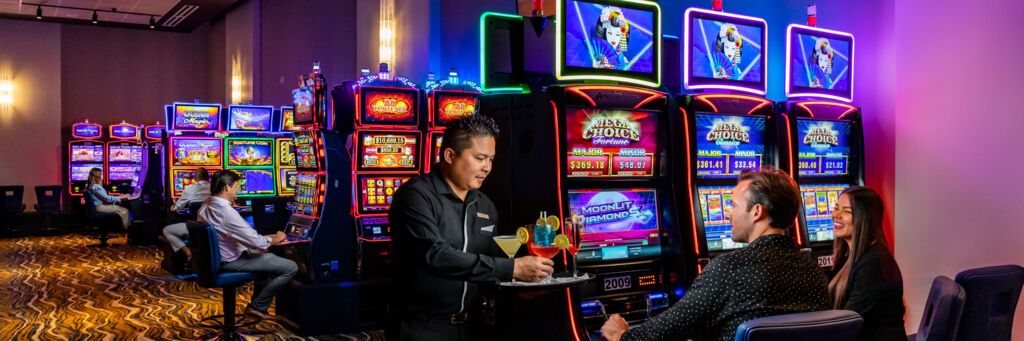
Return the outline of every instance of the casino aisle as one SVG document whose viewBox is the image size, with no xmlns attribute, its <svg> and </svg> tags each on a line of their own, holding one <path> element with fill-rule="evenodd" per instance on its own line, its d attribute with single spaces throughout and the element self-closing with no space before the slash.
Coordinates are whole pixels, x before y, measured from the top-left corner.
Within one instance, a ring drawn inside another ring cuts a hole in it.
<svg viewBox="0 0 1024 341">
<path fill-rule="evenodd" d="M 0 239 L 0 308 L 0 340 L 85 340 L 89 339 L 126 340 L 132 339 L 179 340 L 194 339 L 211 331 L 194 325 L 199 318 L 221 312 L 220 291 L 200 287 L 190 279 L 171 275 L 160 267 L 161 254 L 157 246 L 126 246 L 123 238 L 111 240 L 117 246 L 98 248 L 86 247 L 94 242 L 81 235 L 69 234 L 58 236 Z M 248 328 L 261 340 L 383 340 L 383 331 L 301 338 L 275 322 L 265 321 Z M 252 284 L 238 290 L 238 307 L 244 307 L 252 296 Z"/>
</svg>

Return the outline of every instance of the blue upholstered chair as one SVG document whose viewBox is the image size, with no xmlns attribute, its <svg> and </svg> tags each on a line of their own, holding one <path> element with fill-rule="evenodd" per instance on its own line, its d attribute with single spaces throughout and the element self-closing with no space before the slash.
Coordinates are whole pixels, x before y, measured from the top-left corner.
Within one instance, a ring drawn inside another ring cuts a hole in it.
<svg viewBox="0 0 1024 341">
<path fill-rule="evenodd" d="M 1010 340 L 1014 317 L 1014 312 L 1024 284 L 1024 268 L 1017 265 L 1003 265 L 965 270 L 956 275 L 955 281 L 962 286 L 967 295 L 963 315 L 959 325 L 958 340 L 980 340 L 995 341 Z"/>
<path fill-rule="evenodd" d="M 823 311 L 778 315 L 751 320 L 743 323 L 737 328 L 735 341 L 813 341 L 821 340 L 840 341 L 854 341 L 863 322 L 861 316 L 855 312 L 847 310 L 829 310 Z"/>
<path fill-rule="evenodd" d="M 37 202 L 34 206 L 36 212 L 44 217 L 43 229 L 48 232 L 53 232 L 55 228 L 52 221 L 53 215 L 58 214 L 63 210 L 61 204 L 63 196 L 63 187 L 59 185 L 49 185 L 45 186 L 35 186 L 34 190 L 36 194 Z"/>
<path fill-rule="evenodd" d="M 111 245 L 106 242 L 113 237 L 110 234 L 119 232 L 122 229 L 120 216 L 116 213 L 112 212 L 97 212 L 93 200 L 92 192 L 86 191 L 84 197 L 86 208 L 86 221 L 88 225 L 96 229 L 96 238 L 100 240 L 99 244 L 89 245 L 95 247 L 106 247 Z"/>
<path fill-rule="evenodd" d="M 958 328 L 963 310 L 966 295 L 962 287 L 951 279 L 945 276 L 938 276 L 933 281 L 917 333 L 908 336 L 908 341 L 952 341 L 956 340 Z"/>
<path fill-rule="evenodd" d="M 200 326 L 219 329 L 218 333 L 206 336 L 202 339 L 231 340 L 239 340 L 243 339 L 240 333 L 244 333 L 241 328 L 260 322 L 259 318 L 243 315 L 236 324 L 235 306 L 236 302 L 236 288 L 249 282 L 266 278 L 260 274 L 245 272 L 220 272 L 221 260 L 217 235 L 214 228 L 206 223 L 191 221 L 187 223 L 192 254 L 192 268 L 196 274 L 197 284 L 207 288 L 223 288 L 223 315 L 216 315 L 204 318 L 200 322 Z"/>
</svg>

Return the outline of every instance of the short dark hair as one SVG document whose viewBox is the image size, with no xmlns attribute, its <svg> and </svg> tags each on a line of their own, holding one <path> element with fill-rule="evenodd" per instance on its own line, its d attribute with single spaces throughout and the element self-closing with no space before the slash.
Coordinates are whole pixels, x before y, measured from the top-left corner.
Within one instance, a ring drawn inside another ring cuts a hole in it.
<svg viewBox="0 0 1024 341">
<path fill-rule="evenodd" d="M 204 167 L 200 167 L 196 169 L 195 175 L 195 179 L 198 181 L 209 181 L 210 178 L 207 169 L 203 168 Z"/>
<path fill-rule="evenodd" d="M 756 203 L 764 206 L 771 220 L 770 226 L 777 228 L 786 228 L 793 224 L 801 206 L 800 196 L 797 186 L 788 173 L 772 166 L 766 166 L 759 169 L 747 169 L 742 171 L 738 179 L 739 182 L 751 180 L 746 195 L 748 203 L 745 211 L 750 211 Z"/>
<path fill-rule="evenodd" d="M 456 155 L 460 155 L 462 151 L 471 147 L 473 143 L 471 138 L 489 136 L 497 138 L 500 129 L 492 118 L 479 114 L 468 116 L 454 120 L 449 123 L 443 135 L 440 150 L 441 155 L 449 148 L 453 149 Z M 441 157 L 442 161 L 445 158 Z"/>
<path fill-rule="evenodd" d="M 238 182 L 241 178 L 238 174 L 233 171 L 229 170 L 220 170 L 215 172 L 213 176 L 213 181 L 211 184 L 211 195 L 217 195 L 224 192 L 225 188 L 229 186 L 233 185 Z"/>
</svg>

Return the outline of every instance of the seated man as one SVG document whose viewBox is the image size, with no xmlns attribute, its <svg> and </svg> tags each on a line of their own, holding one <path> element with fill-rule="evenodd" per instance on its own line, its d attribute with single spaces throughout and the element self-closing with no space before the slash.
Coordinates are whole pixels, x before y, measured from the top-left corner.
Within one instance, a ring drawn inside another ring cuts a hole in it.
<svg viewBox="0 0 1024 341">
<path fill-rule="evenodd" d="M 688 293 L 666 311 L 631 329 L 626 321 L 617 314 L 611 316 L 601 330 L 607 340 L 677 340 L 708 335 L 710 340 L 733 340 L 738 326 L 745 321 L 768 316 L 830 309 L 824 272 L 807 257 L 800 253 L 791 237 L 785 235 L 786 228 L 792 226 L 801 207 L 799 192 L 793 180 L 783 171 L 768 167 L 757 170 L 744 170 L 733 192 L 731 210 L 728 214 L 732 225 L 732 239 L 739 243 L 751 243 L 747 247 L 714 258 L 694 281 Z"/>
<path fill-rule="evenodd" d="M 190 202 L 201 202 L 210 196 L 209 172 L 204 168 L 200 167 L 195 170 L 195 177 L 197 181 L 185 187 L 180 198 L 172 204 L 170 209 L 173 213 L 186 207 Z M 188 259 L 191 259 L 191 252 L 187 245 L 183 241 L 188 238 L 188 233 L 186 223 L 176 223 L 166 226 L 163 230 L 163 234 L 170 244 L 174 252 L 182 251 Z"/>
<path fill-rule="evenodd" d="M 250 272 L 268 274 L 268 279 L 256 282 L 252 300 L 243 313 L 269 320 L 275 319 L 266 313 L 275 296 L 297 273 L 297 266 L 293 261 L 265 252 L 267 248 L 284 240 L 286 235 L 280 231 L 273 235 L 260 236 L 232 206 L 232 202 L 236 199 L 240 178 L 238 174 L 231 171 L 223 170 L 215 173 L 211 187 L 211 195 L 199 210 L 199 221 L 208 223 L 215 228 L 219 242 L 219 248 L 222 262 L 221 271 L 228 272 Z"/>
</svg>

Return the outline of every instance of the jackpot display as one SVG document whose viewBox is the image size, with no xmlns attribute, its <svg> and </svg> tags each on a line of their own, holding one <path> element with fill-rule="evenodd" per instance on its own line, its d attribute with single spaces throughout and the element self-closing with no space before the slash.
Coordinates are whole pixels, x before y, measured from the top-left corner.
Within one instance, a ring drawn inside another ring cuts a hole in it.
<svg viewBox="0 0 1024 341">
<path fill-rule="evenodd" d="M 759 168 L 763 162 L 765 149 L 763 138 L 766 122 L 765 117 L 751 116 L 736 116 L 705 114 L 696 114 L 697 151 L 697 178 L 729 178 L 738 176 L 742 170 Z"/>
<path fill-rule="evenodd" d="M 567 108 L 566 116 L 568 177 L 649 177 L 653 175 L 657 139 L 657 113 L 653 112 L 584 108 Z"/>
</svg>

